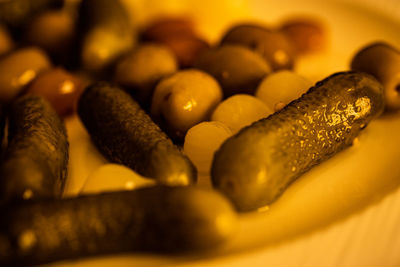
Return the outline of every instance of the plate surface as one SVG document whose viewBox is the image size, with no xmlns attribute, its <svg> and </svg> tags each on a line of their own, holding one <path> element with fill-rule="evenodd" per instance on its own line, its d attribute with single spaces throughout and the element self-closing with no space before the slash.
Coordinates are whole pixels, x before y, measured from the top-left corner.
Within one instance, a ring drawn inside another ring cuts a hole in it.
<svg viewBox="0 0 400 267">
<path fill-rule="evenodd" d="M 371 123 L 362 133 L 355 145 L 313 169 L 296 182 L 265 213 L 241 215 L 239 232 L 229 243 L 209 255 L 162 256 L 151 254 L 130 254 L 54 263 L 54 266 L 150 266 L 156 265 L 197 266 L 247 266 L 251 264 L 258 266 L 400 266 L 400 189 L 400 165 L 398 161 L 400 153 L 400 114 L 391 114 Z M 393 14 L 399 14 L 400 6 L 391 1 L 380 2 L 383 7 L 375 8 L 373 1 L 317 1 L 280 1 L 276 0 L 232 1 L 158 1 L 154 0 L 142 1 L 123 0 L 134 15 L 136 22 L 140 24 L 158 15 L 166 13 L 192 15 L 198 23 L 200 32 L 214 42 L 233 22 L 256 21 L 275 26 L 287 17 L 304 14 L 320 18 L 326 24 L 329 38 L 327 51 L 301 59 L 296 66 L 296 71 L 315 82 L 335 72 L 349 69 L 350 60 L 356 51 L 369 42 L 384 40 L 400 48 L 400 23 Z M 88 174 L 106 162 L 93 147 L 87 134 L 77 118 L 69 118 L 67 122 L 71 145 L 70 177 L 66 189 L 66 195 L 76 195 Z"/>
</svg>

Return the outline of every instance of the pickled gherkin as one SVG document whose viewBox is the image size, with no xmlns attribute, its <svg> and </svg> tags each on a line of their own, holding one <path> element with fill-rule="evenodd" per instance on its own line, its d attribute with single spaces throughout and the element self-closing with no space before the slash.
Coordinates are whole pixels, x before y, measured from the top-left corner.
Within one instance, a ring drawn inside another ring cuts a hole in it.
<svg viewBox="0 0 400 267">
<path fill-rule="evenodd" d="M 26 199 L 42 198 L 49 199 L 61 197 L 67 176 L 67 169 L 69 154 L 69 145 L 66 130 L 64 124 L 57 114 L 46 100 L 37 96 L 26 95 L 16 99 L 10 106 L 8 110 L 8 145 L 4 153 L 4 159 L 0 167 L 0 204 L 4 204 L 10 201 Z"/>
<path fill-rule="evenodd" d="M 130 95 L 118 87 L 106 82 L 98 82 L 88 87 L 80 98 L 78 105 L 78 113 L 96 146 L 110 161 L 123 164 L 136 171 L 143 176 L 156 179 L 159 183 L 170 185 L 187 185 L 196 182 L 196 170 L 193 164 L 167 136 L 152 120 L 149 116 Z"/>
<path fill-rule="evenodd" d="M 310 88 L 306 94 L 291 103 L 282 110 L 243 129 L 237 134 L 228 139 L 215 154 L 212 166 L 212 181 L 214 186 L 229 197 L 239 211 L 248 211 L 263 207 L 275 201 L 291 183 L 312 167 L 329 158 L 350 145 L 360 132 L 371 120 L 381 114 L 384 108 L 383 87 L 375 78 L 367 74 L 356 72 L 343 72 L 334 74 Z"/>
<path fill-rule="evenodd" d="M 21 206 L 14 206 L 2 211 L 8 215 L 1 221 L 0 236 L 0 266 L 18 266 L 35 265 L 63 259 L 73 259 L 90 256 L 135 251 L 149 251 L 178 252 L 209 249 L 214 248 L 228 239 L 234 234 L 237 224 L 236 214 L 231 204 L 219 192 L 191 187 L 171 187 L 157 186 L 128 191 L 123 191 L 52 201 L 38 201 L 27 203 Z"/>
</svg>

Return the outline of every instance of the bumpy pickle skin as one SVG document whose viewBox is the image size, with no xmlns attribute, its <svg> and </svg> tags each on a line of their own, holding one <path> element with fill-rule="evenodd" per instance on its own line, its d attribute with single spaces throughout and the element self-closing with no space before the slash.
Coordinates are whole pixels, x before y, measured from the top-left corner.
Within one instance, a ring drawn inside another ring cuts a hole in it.
<svg viewBox="0 0 400 267">
<path fill-rule="evenodd" d="M 165 187 L 160 186 L 129 191 L 124 191 L 66 199 L 61 199 L 53 202 L 43 201 L 32 202 L 22 206 L 14 207 L 4 211 L 9 216 L 0 222 L 0 266 L 23 266 L 41 264 L 64 259 L 73 259 L 97 255 L 135 251 L 146 251 L 175 252 L 194 251 L 214 248 L 228 239 L 235 233 L 237 222 L 237 216 L 230 202 L 217 192 L 191 187 Z"/>
<path fill-rule="evenodd" d="M 355 72 L 342 72 L 333 75 L 318 83 L 300 98 L 292 102 L 282 110 L 243 129 L 236 135 L 228 139 L 215 154 L 212 167 L 212 180 L 214 187 L 221 191 L 229 197 L 239 211 L 251 211 L 268 205 L 275 201 L 292 182 L 314 166 L 327 159 L 351 145 L 354 139 L 370 121 L 380 115 L 384 108 L 383 86 L 371 76 L 367 74 Z"/>
<path fill-rule="evenodd" d="M 64 124 L 57 114 L 46 100 L 38 96 L 25 95 L 15 100 L 8 109 L 8 145 L 4 155 L 4 159 L 0 167 L 0 204 L 2 205 L 11 201 L 27 199 L 42 198 L 57 198 L 61 196 L 67 176 L 67 168 L 69 156 L 69 145 L 66 130 Z"/>
<path fill-rule="evenodd" d="M 94 143 L 103 155 L 107 157 L 110 161 L 126 165 L 136 171 L 143 176 L 156 179 L 159 183 L 170 185 L 187 185 L 196 182 L 196 170 L 193 164 L 167 136 L 151 119 L 138 103 L 125 92 L 118 87 L 106 82 L 98 82 L 88 87 L 81 96 L 78 103 L 78 113 L 80 118 L 91 136 Z"/>
</svg>

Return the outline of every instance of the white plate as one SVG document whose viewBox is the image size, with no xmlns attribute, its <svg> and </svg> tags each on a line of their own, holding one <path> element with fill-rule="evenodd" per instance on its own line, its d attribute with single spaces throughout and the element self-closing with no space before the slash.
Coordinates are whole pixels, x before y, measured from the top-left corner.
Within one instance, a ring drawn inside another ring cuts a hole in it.
<svg viewBox="0 0 400 267">
<path fill-rule="evenodd" d="M 370 124 L 360 137 L 357 144 L 310 171 L 290 187 L 278 201 L 266 213 L 243 215 L 240 219 L 240 228 L 236 236 L 227 244 L 210 255 L 163 256 L 154 254 L 129 254 L 55 263 L 59 266 L 145 266 L 164 265 L 197 266 L 246 266 L 250 265 L 263 266 L 400 266 L 400 192 L 398 188 L 400 184 L 400 113 L 378 119 Z M 326 52 L 300 60 L 295 70 L 316 82 L 336 71 L 347 70 L 352 56 L 359 48 L 371 41 L 384 40 L 400 48 L 400 23 L 393 14 L 399 14 L 400 7 L 396 8 L 396 2 L 384 1 L 385 7 L 375 7 L 372 0 L 363 5 L 361 1 L 284 1 L 280 0 L 192 1 L 125 1 L 133 12 L 140 9 L 136 21 L 141 23 L 163 12 L 191 14 L 198 20 L 200 31 L 212 41 L 218 40 L 218 36 L 233 22 L 253 20 L 275 25 L 290 15 L 305 14 L 316 16 L 325 21 L 329 31 L 329 47 Z M 105 161 L 93 148 L 86 134 L 76 117 L 67 121 L 71 144 L 70 180 L 67 185 L 67 196 L 77 193 L 86 176 Z"/>
</svg>

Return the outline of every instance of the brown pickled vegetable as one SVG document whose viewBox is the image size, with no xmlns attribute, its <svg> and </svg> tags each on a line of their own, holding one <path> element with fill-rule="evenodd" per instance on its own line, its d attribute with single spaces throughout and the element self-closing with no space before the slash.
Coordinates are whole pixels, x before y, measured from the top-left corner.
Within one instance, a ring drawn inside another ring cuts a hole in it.
<svg viewBox="0 0 400 267">
<path fill-rule="evenodd" d="M 147 41 L 155 41 L 159 42 L 176 35 L 180 36 L 184 35 L 189 36 L 195 36 L 194 22 L 190 19 L 186 17 L 164 17 L 166 18 L 161 18 L 153 21 L 143 30 L 142 34 L 142 38 Z"/>
<path fill-rule="evenodd" d="M 62 68 L 58 67 L 58 68 L 51 69 L 40 74 L 29 86 L 27 90 L 27 94 L 39 95 L 45 98 L 49 101 L 52 106 L 60 116 L 64 116 L 69 114 L 73 112 L 74 110 L 79 96 L 83 90 L 83 83 L 79 77 L 68 72 Z"/>
<path fill-rule="evenodd" d="M 400 109 L 400 51 L 389 44 L 381 42 L 376 42 L 366 46 L 359 51 L 357 53 L 353 58 L 351 64 L 351 68 L 354 70 L 366 72 L 374 76 L 383 84 L 386 107 L 389 110 L 396 110 Z"/>
<path fill-rule="evenodd" d="M 321 22 L 314 19 L 308 18 L 298 18 L 285 21 L 280 28 L 280 31 L 284 33 L 291 41 L 295 49 L 297 54 L 306 54 L 316 52 L 323 50 L 326 45 L 326 31 L 323 26 Z"/>
<path fill-rule="evenodd" d="M 208 43 L 204 40 L 199 37 L 195 36 L 185 35 L 174 35 L 167 38 L 163 39 L 160 43 L 164 44 L 174 53 L 181 67 L 184 68 L 192 67 L 194 64 L 196 59 L 202 52 L 206 50 L 210 47 Z"/>
<path fill-rule="evenodd" d="M 271 66 L 273 70 L 288 69 L 292 69 L 294 65 L 294 49 L 289 39 L 285 35 L 278 31 L 268 29 L 259 25 L 247 24 L 240 24 L 229 29 L 222 38 L 221 45 L 229 44 L 233 44 L 245 46 L 263 56 L 265 59 Z"/>
<path fill-rule="evenodd" d="M 153 41 L 167 46 L 175 55 L 180 66 L 180 67 L 185 68 L 192 67 L 197 56 L 203 51 L 209 48 L 209 44 L 202 38 L 196 34 L 193 21 L 184 17 L 173 17 L 169 18 L 165 18 L 157 20 L 152 23 L 143 31 L 142 36 L 145 40 Z"/>
</svg>

